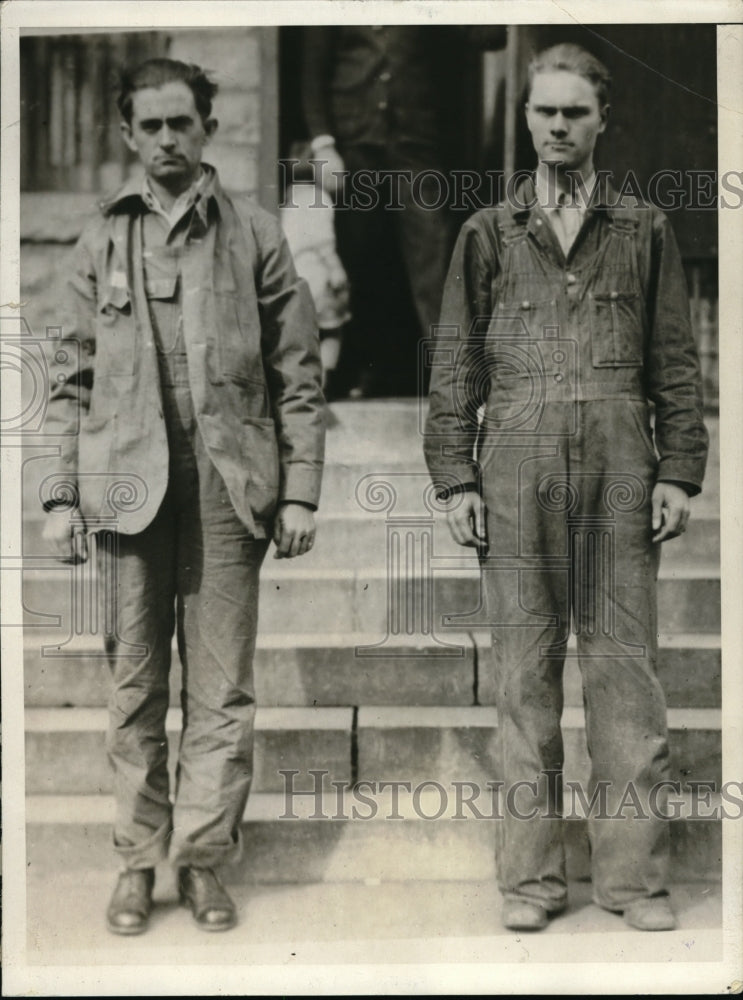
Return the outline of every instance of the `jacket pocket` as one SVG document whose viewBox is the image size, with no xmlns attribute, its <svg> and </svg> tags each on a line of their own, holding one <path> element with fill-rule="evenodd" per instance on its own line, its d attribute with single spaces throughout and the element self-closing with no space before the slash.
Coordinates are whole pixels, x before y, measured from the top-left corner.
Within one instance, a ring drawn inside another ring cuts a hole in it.
<svg viewBox="0 0 743 1000">
<path fill-rule="evenodd" d="M 131 298 L 127 287 L 112 286 L 106 290 L 99 306 L 96 325 L 96 344 L 95 371 L 97 375 L 130 375 L 134 372 L 135 356 L 135 328 L 133 319 Z"/>
<path fill-rule="evenodd" d="M 590 324 L 593 367 L 617 367 L 622 366 L 637 367 L 643 365 L 643 308 L 640 295 L 636 292 L 611 291 L 606 293 L 589 293 Z"/>
<path fill-rule="evenodd" d="M 248 503 L 256 520 L 266 520 L 272 516 L 278 499 L 279 479 L 279 457 L 275 423 L 271 418 L 244 418 L 242 425 L 242 455 L 248 475 L 246 488 Z"/>
<path fill-rule="evenodd" d="M 262 396 L 265 392 L 265 381 L 257 333 L 260 321 L 257 312 L 248 299 L 235 291 L 215 290 L 215 301 L 217 320 L 217 328 L 214 332 L 215 339 L 209 365 L 210 382 L 221 385 L 226 381 L 235 382 L 250 387 L 258 387 Z"/>
</svg>

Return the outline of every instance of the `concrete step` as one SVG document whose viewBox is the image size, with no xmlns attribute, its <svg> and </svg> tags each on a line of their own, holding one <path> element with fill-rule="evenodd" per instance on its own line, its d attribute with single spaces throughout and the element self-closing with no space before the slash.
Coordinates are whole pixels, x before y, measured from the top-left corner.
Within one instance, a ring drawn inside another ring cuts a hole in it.
<svg viewBox="0 0 743 1000">
<path fill-rule="evenodd" d="M 232 884 L 363 882 L 367 880 L 402 881 L 409 885 L 415 881 L 493 879 L 495 875 L 494 850 L 494 820 L 492 812 L 479 819 L 469 810 L 462 811 L 454 796 L 446 798 L 446 810 L 439 819 L 421 818 L 435 815 L 442 800 L 438 794 L 432 799 L 421 793 L 415 804 L 401 796 L 395 808 L 388 790 L 349 791 L 340 802 L 336 794 L 321 798 L 262 794 L 250 795 L 243 822 L 244 849 L 242 860 L 226 874 Z M 114 801 L 108 796 L 30 796 L 26 803 L 27 863 L 31 872 L 109 871 L 112 867 L 111 826 L 114 816 Z M 672 851 L 671 881 L 699 878 L 719 879 L 722 853 L 722 819 L 702 819 L 680 818 L 670 823 Z M 570 878 L 586 878 L 590 872 L 585 820 L 575 819 L 564 824 Z"/>
<path fill-rule="evenodd" d="M 393 520 L 386 520 L 385 516 L 364 511 L 358 508 L 332 514 L 323 511 L 318 514 L 316 545 L 300 562 L 302 568 L 369 567 L 385 565 L 387 549 L 388 527 L 393 527 Z M 684 535 L 665 544 L 662 551 L 662 559 L 664 567 L 690 565 L 719 566 L 720 552 L 720 528 L 718 519 L 699 518 L 691 521 Z M 429 513 L 420 502 L 417 509 L 409 505 L 410 517 L 419 517 L 419 524 L 411 527 L 415 531 L 432 530 L 432 552 L 435 558 L 459 556 L 466 561 L 471 554 L 456 544 L 452 539 L 445 520 L 440 516 L 427 524 Z M 24 519 L 22 544 L 24 556 L 29 559 L 48 559 L 48 552 L 41 536 L 45 516 L 42 512 L 27 513 Z"/>
<path fill-rule="evenodd" d="M 105 749 L 106 709 L 29 709 L 25 714 L 26 791 L 30 794 L 97 794 L 112 792 L 112 776 Z M 314 766 L 328 770 L 328 780 L 349 781 L 351 777 L 351 747 L 353 716 L 351 709 L 337 708 L 261 708 L 256 711 L 253 788 L 258 792 L 283 790 L 285 782 L 280 773 L 284 768 L 305 771 Z M 169 709 L 166 727 L 171 750 L 170 761 L 171 781 L 174 774 L 180 724 L 180 709 Z M 313 788 L 312 778 L 304 776 L 306 787 Z"/>
<path fill-rule="evenodd" d="M 323 515 L 374 512 L 383 517 L 388 500 L 395 498 L 396 504 L 393 514 L 426 512 L 425 500 L 430 482 L 424 463 L 422 444 L 427 404 L 413 399 L 398 400 L 390 400 L 334 403 L 331 409 L 335 422 L 328 430 L 326 441 L 326 460 L 321 507 Z M 692 519 L 719 517 L 719 420 L 709 416 L 706 420 L 710 434 L 710 455 L 703 493 L 692 500 Z M 49 464 L 43 453 L 51 454 L 55 446 L 54 441 L 41 435 L 33 439 L 34 448 L 24 466 L 22 491 L 24 509 L 32 513 L 39 510 L 39 487 L 48 473 Z"/>
<path fill-rule="evenodd" d="M 145 968 L 166 963 L 168 987 L 175 994 L 245 994 L 247 968 L 251 991 L 265 995 L 292 995 L 309 991 L 328 996 L 337 993 L 339 978 L 360 984 L 359 993 L 418 995 L 423 981 L 460 995 L 481 990 L 485 980 L 495 993 L 511 993 L 518 964 L 525 959 L 526 938 L 502 927 L 500 898 L 491 878 L 473 880 L 314 883 L 261 885 L 232 883 L 229 887 L 238 911 L 238 926 L 231 934 L 204 934 L 179 904 L 174 875 L 166 864 L 158 867 L 149 931 L 143 937 L 115 938 L 105 928 L 104 914 L 115 879 L 113 870 L 37 872 L 29 868 L 26 922 L 29 931 L 26 961 L 35 975 L 53 965 L 56 994 L 71 995 L 79 988 L 80 966 L 105 989 L 110 984 L 134 996 Z M 698 963 L 720 962 L 723 953 L 721 886 L 709 881 L 678 881 L 671 887 L 671 901 L 679 921 L 679 930 L 656 935 L 633 931 L 617 916 L 591 903 L 591 884 L 580 881 L 569 882 L 569 908 L 539 934 L 528 938 L 528 963 L 537 974 L 544 965 L 543 983 L 554 979 L 549 967 L 580 962 L 580 978 L 586 989 L 599 994 L 606 981 L 607 963 L 631 963 L 646 976 L 644 963 L 653 962 L 653 987 L 675 996 L 678 972 L 700 976 Z M 28 970 L 21 985 L 17 971 L 5 968 L 8 995 L 45 995 Z M 76 918 L 69 920 L 69 904 L 75 900 Z"/>
<path fill-rule="evenodd" d="M 380 642 L 388 632 L 388 621 L 393 634 L 418 634 L 423 626 L 438 629 L 440 624 L 460 631 L 490 626 L 482 605 L 480 574 L 474 560 L 436 561 L 425 574 L 417 567 L 421 554 L 411 555 L 408 568 L 389 574 L 383 565 L 364 570 L 306 568 L 291 561 L 267 561 L 262 574 L 260 623 L 263 631 L 283 632 L 291 622 L 292 632 L 365 632 L 378 634 Z M 662 631 L 718 633 L 720 629 L 720 590 L 719 569 L 713 565 L 702 567 L 693 565 L 661 567 L 658 590 L 658 622 Z M 91 563 L 77 568 L 47 562 L 24 572 L 25 625 L 57 629 L 63 640 L 69 633 L 74 595 L 81 613 L 90 615 L 98 578 Z M 422 619 L 422 602 L 428 593 L 432 602 L 431 618 Z"/>
<path fill-rule="evenodd" d="M 372 649 L 379 636 L 364 634 L 260 634 L 254 664 L 256 700 L 259 706 L 458 705 L 494 705 L 495 692 L 494 669 L 487 632 L 477 631 L 472 634 L 446 633 L 447 649 L 430 638 L 426 640 L 398 638 L 382 647 Z M 93 707 L 106 705 L 111 680 L 100 636 L 82 635 L 67 646 L 43 649 L 35 630 L 28 630 L 25 639 L 25 695 L 27 707 Z M 660 638 L 658 669 L 669 707 L 719 708 L 720 704 L 720 635 L 663 634 Z M 564 675 L 565 704 L 576 706 L 582 705 L 581 678 L 572 637 Z M 171 678 L 171 704 L 177 706 L 181 682 L 179 659 L 174 644 Z"/>
<path fill-rule="evenodd" d="M 470 635 L 451 633 L 446 636 L 447 647 L 430 638 L 400 637 L 382 647 L 375 646 L 380 636 L 361 633 L 302 634 L 262 633 L 259 637 L 254 664 L 256 702 L 260 706 L 353 706 L 361 704 L 430 704 L 467 705 L 475 703 L 475 646 Z M 25 683 L 27 707 L 105 706 L 110 686 L 110 677 L 101 636 L 82 635 L 67 647 L 42 649 L 35 632 L 29 629 L 25 638 Z M 174 642 L 171 678 L 171 705 L 178 705 L 181 682 L 180 664 Z"/>
<path fill-rule="evenodd" d="M 704 633 L 694 634 L 666 633 L 659 636 L 658 661 L 657 670 L 669 708 L 719 708 L 721 704 L 721 641 L 719 635 Z M 478 704 L 494 706 L 496 693 L 495 667 L 488 632 L 476 631 L 473 635 L 477 648 L 478 682 Z M 580 706 L 583 702 L 581 675 L 574 635 L 569 643 L 563 678 L 564 697 L 566 706 Z"/>
<path fill-rule="evenodd" d="M 327 771 L 327 780 L 348 781 L 352 774 L 361 780 L 451 783 L 457 781 L 474 783 L 487 795 L 487 782 L 500 778 L 496 753 L 497 711 L 488 707 L 381 707 L 361 706 L 355 726 L 350 708 L 259 708 L 256 715 L 254 787 L 256 791 L 282 791 L 288 779 L 280 772 L 292 769 L 298 772 L 305 787 L 313 788 L 312 769 Z M 63 794 L 106 793 L 112 789 L 111 774 L 105 753 L 106 709 L 27 709 L 26 714 L 26 776 L 28 793 Z M 721 782 L 721 751 L 720 712 L 713 709 L 669 709 L 670 777 L 685 786 L 691 781 Z M 566 779 L 588 783 L 591 763 L 586 748 L 583 710 L 569 707 L 563 713 Z M 171 773 L 174 767 L 180 722 L 180 710 L 170 709 L 167 728 L 171 749 Z"/>
<path fill-rule="evenodd" d="M 453 708 L 445 707 L 380 707 L 362 706 L 359 710 L 356 730 L 357 750 L 357 774 L 360 780 L 421 782 L 434 781 L 446 784 L 456 781 L 472 782 L 485 791 L 488 781 L 500 778 L 496 751 L 497 711 L 489 707 Z M 670 778 L 686 787 L 691 780 L 721 783 L 721 713 L 714 709 L 669 709 L 668 714 L 670 757 Z M 590 775 L 590 759 L 587 753 L 583 710 L 573 707 L 564 709 L 562 720 L 566 779 L 587 785 Z"/>
</svg>

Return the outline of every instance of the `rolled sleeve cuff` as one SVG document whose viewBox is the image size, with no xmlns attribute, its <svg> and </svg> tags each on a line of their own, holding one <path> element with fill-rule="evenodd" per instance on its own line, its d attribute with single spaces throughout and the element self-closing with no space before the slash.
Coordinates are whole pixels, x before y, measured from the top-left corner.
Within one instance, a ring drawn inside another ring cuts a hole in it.
<svg viewBox="0 0 743 1000">
<path fill-rule="evenodd" d="M 699 468 L 697 463 L 692 463 L 675 459 L 661 459 L 657 476 L 657 482 L 667 482 L 674 483 L 682 487 L 690 497 L 696 496 L 701 492 L 704 473 L 704 467 Z"/>
<path fill-rule="evenodd" d="M 279 498 L 279 503 L 293 502 L 303 504 L 316 510 L 319 505 L 322 471 L 322 466 L 296 463 L 287 467 Z"/>
</svg>

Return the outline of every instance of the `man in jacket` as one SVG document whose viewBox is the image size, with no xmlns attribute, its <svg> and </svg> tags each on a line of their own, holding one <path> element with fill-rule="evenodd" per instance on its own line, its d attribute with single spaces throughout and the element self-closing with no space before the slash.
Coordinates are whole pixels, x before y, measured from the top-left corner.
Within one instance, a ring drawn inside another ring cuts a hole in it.
<svg viewBox="0 0 743 1000">
<path fill-rule="evenodd" d="M 107 912 L 109 930 L 125 935 L 144 931 L 151 908 L 155 864 L 169 853 L 178 872 L 180 894 L 203 930 L 225 930 L 235 923 L 235 907 L 213 869 L 239 856 L 241 820 L 251 782 L 254 703 L 252 665 L 256 636 L 259 570 L 272 536 L 278 557 L 300 556 L 312 547 L 322 468 L 324 429 L 318 346 L 313 307 L 305 283 L 298 278 L 277 221 L 255 205 L 239 215 L 201 154 L 218 124 L 210 115 L 216 88 L 200 68 L 161 58 L 146 62 L 125 78 L 119 100 L 123 137 L 142 162 L 146 174 L 102 205 L 102 214 L 84 232 L 76 248 L 72 289 L 76 316 L 55 357 L 63 365 L 52 383 L 48 430 L 61 435 L 59 464 L 49 481 L 45 535 L 63 559 L 86 558 L 86 534 L 96 533 L 99 567 L 106 594 L 107 645 L 113 676 L 107 745 L 114 772 L 116 807 L 114 844 L 124 866 Z M 182 727 L 174 799 L 170 801 L 165 727 L 171 642 L 175 630 L 183 668 Z"/>
<path fill-rule="evenodd" d="M 622 204 L 609 185 L 594 175 L 593 148 L 607 121 L 609 76 L 604 66 L 579 46 L 560 45 L 537 55 L 530 66 L 527 120 L 539 161 L 535 177 L 527 180 L 501 206 L 478 213 L 462 227 L 445 287 L 439 355 L 443 360 L 433 371 L 425 449 L 431 474 L 448 501 L 447 521 L 457 543 L 478 547 L 496 668 L 499 759 L 507 806 L 496 830 L 496 858 L 505 925 L 514 929 L 539 929 L 566 905 L 567 890 L 560 810 L 562 672 L 572 617 L 583 684 L 591 772 L 589 828 L 594 900 L 640 930 L 667 929 L 675 925 L 666 890 L 669 832 L 660 793 L 669 772 L 665 701 L 656 674 L 656 582 L 660 543 L 685 531 L 690 497 L 700 491 L 708 441 L 702 418 L 700 376 L 679 252 L 666 217 L 651 206 Z M 625 803 L 637 803 L 647 819 L 626 818 Z M 647 402 L 655 404 L 654 438 Z"/>
</svg>

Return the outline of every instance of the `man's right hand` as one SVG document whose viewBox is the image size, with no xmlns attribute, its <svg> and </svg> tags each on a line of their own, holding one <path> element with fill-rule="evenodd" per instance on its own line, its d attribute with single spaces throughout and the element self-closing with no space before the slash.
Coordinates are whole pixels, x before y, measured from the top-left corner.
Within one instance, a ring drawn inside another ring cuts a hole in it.
<svg viewBox="0 0 743 1000">
<path fill-rule="evenodd" d="M 69 511 L 65 510 L 53 511 L 46 513 L 46 519 L 43 530 L 43 538 L 55 557 L 61 562 L 75 564 L 87 561 L 88 555 L 88 549 L 84 523 L 79 512 L 72 521 Z"/>
<path fill-rule="evenodd" d="M 450 506 L 446 513 L 447 523 L 453 539 L 457 544 L 483 549 L 487 544 L 487 535 L 485 521 L 485 506 L 480 494 L 472 490 L 452 496 L 449 502 Z"/>
</svg>

